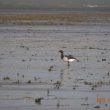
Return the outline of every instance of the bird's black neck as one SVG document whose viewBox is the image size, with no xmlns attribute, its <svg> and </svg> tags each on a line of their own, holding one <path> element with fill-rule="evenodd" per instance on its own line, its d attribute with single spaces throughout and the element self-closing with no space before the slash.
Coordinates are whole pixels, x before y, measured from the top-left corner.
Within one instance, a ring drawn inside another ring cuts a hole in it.
<svg viewBox="0 0 110 110">
<path fill-rule="evenodd" d="M 61 59 L 63 59 L 64 55 L 62 51 L 61 55 Z"/>
</svg>

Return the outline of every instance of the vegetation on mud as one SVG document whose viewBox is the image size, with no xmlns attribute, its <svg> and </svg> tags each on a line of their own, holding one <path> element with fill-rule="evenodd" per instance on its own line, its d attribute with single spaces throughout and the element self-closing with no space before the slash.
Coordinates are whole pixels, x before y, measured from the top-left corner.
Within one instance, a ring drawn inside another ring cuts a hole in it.
<svg viewBox="0 0 110 110">
<path fill-rule="evenodd" d="M 110 17 L 110 14 L 108 13 L 64 13 L 66 14 L 62 13 L 57 13 L 51 14 L 53 13 L 41 14 L 43 13 L 39 14 L 41 13 L 37 14 L 20 14 L 14 15 L 16 14 L 12 15 L 0 15 L 0 22 L 1 24 L 6 23 L 13 23 L 15 24 L 22 23 L 20 24 L 25 23 L 30 23 L 28 24 L 34 23 L 38 23 L 36 24 L 40 23 L 41 25 L 41 23 L 56 24 L 65 23 L 80 22 L 94 21 L 96 22 L 97 20 L 97 22 L 101 20 L 108 22 Z"/>
</svg>

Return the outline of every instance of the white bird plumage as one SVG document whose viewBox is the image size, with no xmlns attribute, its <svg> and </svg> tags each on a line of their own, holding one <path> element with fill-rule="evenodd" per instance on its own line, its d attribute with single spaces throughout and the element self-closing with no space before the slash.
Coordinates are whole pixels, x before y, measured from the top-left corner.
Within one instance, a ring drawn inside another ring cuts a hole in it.
<svg viewBox="0 0 110 110">
<path fill-rule="evenodd" d="M 70 62 L 72 62 L 76 60 L 76 61 L 80 61 L 71 55 L 64 55 L 64 54 L 63 50 L 59 50 L 59 51 L 61 54 L 61 59 L 66 62 L 68 62 L 68 66 L 70 66 Z"/>
</svg>

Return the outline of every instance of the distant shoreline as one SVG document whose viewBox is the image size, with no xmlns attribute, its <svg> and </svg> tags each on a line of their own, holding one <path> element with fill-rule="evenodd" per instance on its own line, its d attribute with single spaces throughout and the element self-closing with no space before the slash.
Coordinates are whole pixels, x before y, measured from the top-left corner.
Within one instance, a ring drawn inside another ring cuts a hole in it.
<svg viewBox="0 0 110 110">
<path fill-rule="evenodd" d="M 110 13 L 106 12 L 98 12 L 92 13 L 94 12 L 90 13 L 84 12 L 86 13 L 82 12 L 65 12 L 61 13 L 63 12 L 56 13 L 58 12 L 54 13 L 45 13 L 41 12 L 37 13 L 38 12 L 34 13 L 23 13 L 17 12 L 19 13 L 12 13 L 14 14 L 10 13 L 0 14 L 0 24 L 27 24 L 31 25 L 32 24 L 37 25 L 35 24 L 53 25 L 51 24 L 56 25 L 71 24 L 71 25 L 75 23 L 75 22 L 78 23 L 85 23 L 83 22 L 90 23 L 88 22 L 97 23 L 110 23 Z"/>
</svg>

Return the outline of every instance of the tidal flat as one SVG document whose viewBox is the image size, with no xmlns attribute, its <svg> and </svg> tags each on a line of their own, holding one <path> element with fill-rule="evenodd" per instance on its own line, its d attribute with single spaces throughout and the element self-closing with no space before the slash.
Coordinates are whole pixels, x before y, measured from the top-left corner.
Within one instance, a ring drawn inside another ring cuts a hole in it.
<svg viewBox="0 0 110 110">
<path fill-rule="evenodd" d="M 98 110 L 96 109 L 105 110 L 110 110 L 110 23 L 86 23 L 82 25 L 25 25 L 1 24 L 0 27 L 0 109 L 5 110 L 40 110 L 68 110 Z M 71 63 L 69 69 L 66 62 L 61 61 L 59 50 L 64 50 L 65 55 L 71 54 L 79 60 L 78 62 Z"/>
</svg>

